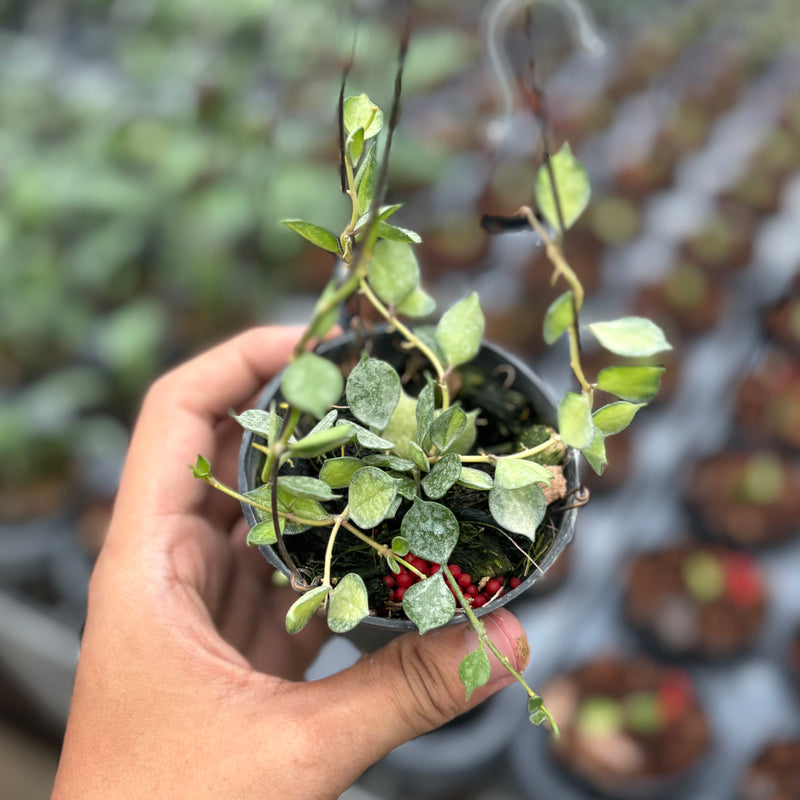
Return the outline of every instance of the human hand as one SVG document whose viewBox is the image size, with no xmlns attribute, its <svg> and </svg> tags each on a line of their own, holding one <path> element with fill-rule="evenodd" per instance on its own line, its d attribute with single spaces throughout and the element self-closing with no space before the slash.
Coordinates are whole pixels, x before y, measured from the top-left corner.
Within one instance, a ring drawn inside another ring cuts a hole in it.
<svg viewBox="0 0 800 800">
<path fill-rule="evenodd" d="M 285 363 L 301 332 L 291 328 L 260 328 L 249 331 L 179 367 L 156 382 L 147 394 L 130 446 L 108 535 L 91 578 L 87 619 L 66 735 L 53 796 L 55 800 L 103 798 L 277 798 L 310 800 L 338 797 L 364 770 L 396 746 L 440 726 L 514 680 L 495 660 L 490 681 L 466 702 L 457 664 L 475 645 L 474 636 L 461 625 L 405 635 L 332 677 L 305 683 L 301 678 L 328 634 L 324 620 L 316 618 L 296 637 L 285 633 L 284 617 L 295 593 L 272 586 L 270 570 L 256 549 L 247 547 L 238 504 L 192 477 L 190 467 L 199 452 L 208 455 L 221 479 L 234 483 L 241 429 L 227 416 L 228 409 L 246 403 Z M 523 628 L 507 610 L 483 618 L 492 639 L 520 672 L 527 665 L 528 647 Z"/>
</svg>

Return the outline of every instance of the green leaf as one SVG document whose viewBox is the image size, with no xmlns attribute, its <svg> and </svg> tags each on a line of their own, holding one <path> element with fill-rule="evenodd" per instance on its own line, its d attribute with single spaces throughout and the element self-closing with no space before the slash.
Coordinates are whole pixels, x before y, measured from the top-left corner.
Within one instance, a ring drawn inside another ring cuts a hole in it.
<svg viewBox="0 0 800 800">
<path fill-rule="evenodd" d="M 606 322 L 593 323 L 587 326 L 604 348 L 620 356 L 631 357 L 641 357 L 653 355 L 672 349 L 661 328 L 651 321 L 645 318 L 633 316 L 629 316 Z"/>
<path fill-rule="evenodd" d="M 603 369 L 597 375 L 597 388 L 615 395 L 621 399 L 636 403 L 648 403 L 656 396 L 660 388 L 661 377 L 666 370 L 659 366 L 616 366 Z"/>
<path fill-rule="evenodd" d="M 565 445 L 582 450 L 590 445 L 594 434 L 594 426 L 592 420 L 590 402 L 586 395 L 567 391 L 559 404 L 558 411 L 558 423 L 559 433 Z"/>
<path fill-rule="evenodd" d="M 613 435 L 622 431 L 629 425 L 640 408 L 646 404 L 636 404 L 620 401 L 602 407 L 595 411 L 592 416 L 594 425 L 605 436 Z"/>
<path fill-rule="evenodd" d="M 537 696 L 528 700 L 528 707 L 529 719 L 532 724 L 539 726 L 546 722 L 551 721 L 552 723 L 550 716 L 544 707 L 542 698 Z"/>
<path fill-rule="evenodd" d="M 288 403 L 298 409 L 311 414 L 319 419 L 324 416 L 328 407 L 338 402 L 342 394 L 343 380 L 340 370 L 335 364 L 315 354 L 306 352 L 302 354 L 286 368 L 281 381 L 281 390 Z"/>
<path fill-rule="evenodd" d="M 725 587 L 725 574 L 724 569 L 718 558 L 710 553 L 701 551 L 692 554 L 683 561 L 681 572 L 684 583 L 694 598 L 700 602 L 710 602 L 715 600 L 723 594 Z"/>
<path fill-rule="evenodd" d="M 431 425 L 429 434 L 432 442 L 441 452 L 446 451 L 456 440 L 465 428 L 467 423 L 467 414 L 458 406 L 451 406 L 437 417 Z"/>
<path fill-rule="evenodd" d="M 378 234 L 381 238 L 381 240 L 399 243 L 416 244 L 420 244 L 422 240 L 419 234 L 408 229 L 393 225 L 379 220 L 378 225 Z"/>
<path fill-rule="evenodd" d="M 387 425 L 400 399 L 401 389 L 400 379 L 394 368 L 385 361 L 375 359 L 363 354 L 359 362 L 351 371 L 346 381 L 346 399 L 352 413 L 364 424 L 383 430 Z"/>
<path fill-rule="evenodd" d="M 387 425 L 381 434 L 384 438 L 394 443 L 394 453 L 403 458 L 412 458 L 411 445 L 416 435 L 416 415 L 417 401 L 405 393 L 401 391 L 400 399 Z"/>
<path fill-rule="evenodd" d="M 366 466 L 355 472 L 351 479 L 348 491 L 348 504 L 350 516 L 353 521 L 358 527 L 367 530 L 376 526 L 388 516 L 397 493 L 397 486 L 395 480 L 380 469 L 374 467 Z"/>
<path fill-rule="evenodd" d="M 414 469 L 415 465 L 413 461 L 389 454 L 373 454 L 364 456 L 363 461 L 364 465 L 374 466 L 401 472 L 405 472 Z"/>
<path fill-rule="evenodd" d="M 287 219 L 282 221 L 283 224 L 291 229 L 307 240 L 324 250 L 338 255 L 340 252 L 339 242 L 335 235 L 326 229 L 311 223 L 298 219 Z"/>
<path fill-rule="evenodd" d="M 395 472 L 390 473 L 391 477 L 395 479 L 396 483 L 398 496 L 411 501 L 415 500 L 418 496 L 417 485 L 413 478 L 407 475 L 399 475 Z"/>
<path fill-rule="evenodd" d="M 537 208 L 553 228 L 557 232 L 561 228 L 558 211 L 559 206 L 565 230 L 569 229 L 578 219 L 588 204 L 591 192 L 590 184 L 587 172 L 579 160 L 574 156 L 568 143 L 565 142 L 556 154 L 551 157 L 548 165 L 542 165 L 537 172 L 534 189 Z M 558 201 L 558 207 L 553 191 L 553 182 L 555 182 Z"/>
<path fill-rule="evenodd" d="M 395 447 L 394 443 L 373 433 L 369 430 L 355 423 L 339 421 L 336 427 L 343 425 L 347 425 L 351 427 L 355 435 L 356 440 L 362 448 L 373 450 L 390 450 Z"/>
<path fill-rule="evenodd" d="M 444 625 L 452 618 L 455 612 L 455 599 L 447 587 L 443 576 L 439 572 L 433 576 L 413 584 L 407 588 L 402 601 L 403 608 L 407 616 L 417 627 L 420 634 Z"/>
<path fill-rule="evenodd" d="M 598 475 L 602 475 L 608 462 L 607 461 L 605 442 L 605 436 L 597 429 L 590 445 L 582 450 L 583 455 L 593 470 Z"/>
<path fill-rule="evenodd" d="M 481 490 L 490 490 L 494 487 L 494 482 L 491 476 L 487 473 L 478 469 L 462 466 L 461 474 L 458 480 L 458 484 L 472 489 Z"/>
<path fill-rule="evenodd" d="M 359 459 L 351 457 L 340 457 L 326 460 L 323 464 L 319 474 L 321 479 L 332 488 L 344 488 L 348 486 L 353 475 L 357 470 L 364 466 Z"/>
<path fill-rule="evenodd" d="M 291 634 L 299 633 L 306 625 L 330 592 L 331 586 L 323 585 L 314 588 L 303 594 L 295 601 L 289 609 L 286 616 L 286 630 Z"/>
<path fill-rule="evenodd" d="M 336 422 L 338 417 L 338 410 L 334 408 L 325 414 L 312 428 L 307 435 L 312 435 L 322 431 L 330 430 Z"/>
<path fill-rule="evenodd" d="M 468 701 L 474 691 L 487 683 L 491 675 L 491 665 L 482 643 L 480 647 L 466 655 L 459 664 L 458 673 L 466 692 L 466 698 Z"/>
<path fill-rule="evenodd" d="M 350 155 L 350 157 L 353 163 L 357 163 L 361 157 L 364 149 L 364 128 L 357 128 L 348 135 L 345 145 Z"/>
<path fill-rule="evenodd" d="M 504 489 L 515 489 L 535 483 L 550 483 L 553 475 L 547 468 L 538 463 L 530 461 L 510 458 L 501 458 L 496 462 L 494 486 Z"/>
<path fill-rule="evenodd" d="M 370 146 L 369 151 L 359 167 L 354 180 L 358 203 L 357 207 L 360 218 L 357 222 L 355 228 L 356 232 L 369 222 L 369 215 L 378 179 L 378 164 L 374 146 Z"/>
<path fill-rule="evenodd" d="M 198 455 L 196 462 L 192 469 L 193 477 L 203 479 L 210 475 L 210 464 L 208 460 L 201 455 Z"/>
<path fill-rule="evenodd" d="M 420 558 L 442 564 L 446 563 L 458 540 L 460 529 L 457 521 L 452 511 L 443 505 L 433 502 L 417 500 L 404 516 L 401 525 L 401 534 L 409 541 L 412 551 Z"/>
<path fill-rule="evenodd" d="M 278 505 L 281 512 L 292 514 L 299 518 L 313 522 L 330 522 L 331 514 L 322 507 L 319 502 L 313 499 L 300 497 L 292 494 L 279 484 L 278 489 Z M 301 532 L 309 528 L 305 524 L 287 522 L 286 532 L 290 534 Z M 265 505 L 271 505 L 268 501 Z M 265 489 L 270 490 L 267 485 Z"/>
<path fill-rule="evenodd" d="M 543 339 L 549 345 L 553 345 L 575 322 L 574 309 L 574 293 L 570 290 L 563 293 L 551 303 L 545 315 L 543 326 Z"/>
<path fill-rule="evenodd" d="M 368 278 L 369 284 L 383 302 L 392 305 L 400 304 L 419 285 L 419 265 L 410 245 L 401 241 L 390 241 L 383 239 L 376 243 L 373 256 L 368 266 Z"/>
<path fill-rule="evenodd" d="M 337 499 L 340 495 L 333 493 L 330 486 L 322 480 L 308 476 L 292 475 L 278 477 L 278 485 L 294 496 L 321 501 L 325 501 Z"/>
<path fill-rule="evenodd" d="M 282 419 L 272 412 L 260 409 L 249 409 L 238 415 L 232 414 L 232 418 L 244 429 L 254 433 L 262 437 L 269 442 L 274 434 L 277 423 L 278 428 Z"/>
<path fill-rule="evenodd" d="M 409 444 L 410 453 L 414 463 L 421 471 L 426 473 L 430 471 L 430 464 L 427 456 L 424 450 L 414 441 L 410 441 Z"/>
<path fill-rule="evenodd" d="M 367 590 L 362 578 L 357 573 L 347 573 L 337 584 L 330 593 L 327 622 L 329 629 L 335 633 L 341 634 L 351 630 L 369 615 L 369 608 Z"/>
<path fill-rule="evenodd" d="M 476 356 L 480 349 L 485 325 L 484 316 L 480 307 L 478 294 L 474 292 L 466 298 L 458 302 L 445 312 L 436 327 L 435 335 L 448 366 L 457 366 L 466 363 Z"/>
<path fill-rule="evenodd" d="M 628 727 L 634 732 L 646 735 L 656 733 L 663 729 L 665 722 L 661 704 L 656 692 L 639 690 L 633 692 L 626 697 L 623 704 L 623 711 Z"/>
<path fill-rule="evenodd" d="M 474 410 L 467 413 L 465 426 L 450 444 L 440 452 L 447 453 L 466 454 L 470 453 L 477 437 L 477 433 L 476 420 L 480 410 Z"/>
<path fill-rule="evenodd" d="M 352 96 L 345 98 L 343 106 L 343 119 L 345 131 L 347 135 L 359 128 L 364 128 L 364 138 L 368 140 L 378 135 L 383 127 L 383 116 L 379 107 L 373 103 L 365 93 L 357 96 Z"/>
<path fill-rule="evenodd" d="M 395 307 L 398 313 L 408 317 L 415 318 L 425 317 L 433 313 L 436 308 L 436 301 L 420 287 L 418 286 L 413 290 Z"/>
<path fill-rule="evenodd" d="M 530 484 L 514 489 L 505 489 L 495 486 L 489 493 L 489 509 L 496 522 L 502 527 L 509 531 L 523 535 L 534 541 L 539 526 L 544 518 L 547 506 L 544 494 L 538 484 Z"/>
<path fill-rule="evenodd" d="M 291 456 L 302 458 L 314 458 L 327 453 L 351 441 L 356 434 L 351 424 L 344 422 L 332 428 L 311 432 L 300 440 L 290 444 L 288 450 Z"/>
<path fill-rule="evenodd" d="M 417 399 L 416 411 L 415 411 L 417 427 L 417 441 L 421 446 L 428 435 L 434 418 L 435 402 L 435 389 L 434 382 L 429 378 L 427 384 L 420 392 Z"/>
<path fill-rule="evenodd" d="M 272 520 L 268 518 L 256 524 L 249 530 L 246 541 L 248 545 L 254 546 L 261 545 L 266 545 L 270 546 L 277 543 L 277 538 Z M 285 526 L 285 520 L 281 517 L 279 520 L 279 525 L 282 533 Z"/>
<path fill-rule="evenodd" d="M 391 548 L 394 554 L 404 558 L 410 551 L 410 544 L 403 536 L 394 536 L 391 542 Z"/>
<path fill-rule="evenodd" d="M 421 484 L 427 496 L 434 500 L 443 497 L 459 478 L 462 470 L 459 456 L 455 454 L 447 454 L 434 464 L 432 469 L 422 480 Z"/>
<path fill-rule="evenodd" d="M 381 206 L 378 211 L 377 220 L 385 220 L 401 208 L 403 204 L 399 203 L 385 206 Z M 358 211 L 361 215 L 358 219 L 354 226 L 356 233 L 360 233 L 365 225 L 369 222 L 370 214 L 369 215 L 370 207 L 368 206 L 362 211 Z M 359 175 L 364 168 L 363 164 L 359 167 L 359 171 L 356 176 L 356 185 L 358 188 L 359 182 Z"/>
</svg>

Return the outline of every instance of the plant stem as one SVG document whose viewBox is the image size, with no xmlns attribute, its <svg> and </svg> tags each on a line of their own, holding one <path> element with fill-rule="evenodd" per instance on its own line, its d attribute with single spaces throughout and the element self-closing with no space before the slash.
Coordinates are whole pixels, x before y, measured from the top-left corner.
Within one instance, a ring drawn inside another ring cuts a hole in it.
<svg viewBox="0 0 800 800">
<path fill-rule="evenodd" d="M 222 492 L 242 503 L 246 504 L 266 513 L 271 513 L 271 507 L 257 502 L 240 493 L 210 475 L 201 478 L 213 488 Z M 287 521 L 299 525 L 313 527 L 326 527 L 335 524 L 335 518 L 321 519 L 309 519 L 298 516 L 289 512 L 279 511 L 278 515 Z"/>
<path fill-rule="evenodd" d="M 446 410 L 450 403 L 449 390 L 447 386 L 445 369 L 432 349 L 424 342 L 409 328 L 405 325 L 384 305 L 371 288 L 366 280 L 362 280 L 360 284 L 359 289 L 367 298 L 374 307 L 390 324 L 394 326 L 409 343 L 425 355 L 433 367 L 437 375 L 437 382 L 442 394 L 442 410 Z"/>
<path fill-rule="evenodd" d="M 323 585 L 331 585 L 331 567 L 334 544 L 338 533 L 343 523 L 347 517 L 348 510 L 346 507 L 343 512 L 335 518 L 333 526 L 329 537 L 325 555 L 323 579 Z"/>
<path fill-rule="evenodd" d="M 462 463 L 486 463 L 491 464 L 504 459 L 524 459 L 538 454 L 547 450 L 555 444 L 561 441 L 561 437 L 555 432 L 549 439 L 542 443 L 527 449 L 503 456 L 499 456 L 490 454 L 482 454 L 471 456 L 459 455 L 459 458 Z M 429 463 L 433 464 L 440 460 L 443 456 L 434 455 L 428 458 Z"/>
<path fill-rule="evenodd" d="M 382 544 L 370 537 L 348 521 L 342 521 L 342 526 L 360 540 L 374 549 L 384 558 L 392 557 L 421 579 L 426 577 L 422 572 L 398 555 L 388 546 Z"/>
<path fill-rule="evenodd" d="M 573 293 L 573 320 L 568 329 L 570 345 L 570 365 L 584 393 L 592 400 L 594 387 L 586 378 L 582 368 L 580 356 L 580 341 L 578 323 L 579 313 L 583 304 L 585 292 L 579 278 L 567 262 L 561 249 L 552 239 L 545 228 L 539 221 L 530 207 L 522 206 L 518 213 L 524 216 L 533 230 L 537 233 L 544 243 L 547 255 L 555 270 L 555 276 L 561 276 L 565 279 Z"/>
<path fill-rule="evenodd" d="M 449 584 L 461 605 L 474 631 L 480 640 L 493 654 L 502 665 L 522 686 L 531 699 L 536 699 L 540 696 L 530 687 L 521 674 L 511 663 L 507 656 L 503 654 L 490 638 L 484 624 L 472 610 L 471 605 L 462 592 L 460 587 L 447 565 L 442 565 L 442 569 Z M 542 707 L 542 709 L 553 728 L 554 733 L 558 736 L 558 726 L 549 711 Z"/>
</svg>

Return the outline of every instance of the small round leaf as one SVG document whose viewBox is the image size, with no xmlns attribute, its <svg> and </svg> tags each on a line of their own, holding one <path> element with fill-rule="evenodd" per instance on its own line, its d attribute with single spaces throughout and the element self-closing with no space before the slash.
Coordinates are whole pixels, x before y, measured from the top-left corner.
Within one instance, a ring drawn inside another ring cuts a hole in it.
<svg viewBox="0 0 800 800">
<path fill-rule="evenodd" d="M 310 590 L 299 597 L 292 605 L 289 609 L 286 616 L 286 630 L 291 634 L 299 633 L 306 625 L 325 599 L 330 591 L 331 587 L 326 585 L 322 585 Z"/>
<path fill-rule="evenodd" d="M 587 326 L 604 348 L 620 356 L 629 357 L 643 357 L 657 354 L 672 349 L 661 328 L 651 321 L 643 317 L 629 316 L 605 322 L 593 323 Z"/>
<path fill-rule="evenodd" d="M 489 508 L 492 515 L 499 525 L 509 531 L 523 535 L 534 541 L 539 526 L 544 518 L 547 504 L 543 491 L 537 483 L 513 489 L 504 489 L 496 486 L 489 493 Z"/>
<path fill-rule="evenodd" d="M 401 524 L 401 535 L 409 541 L 412 551 L 420 558 L 438 563 L 446 563 L 458 541 L 460 530 L 458 523 L 452 511 L 439 503 L 417 500 L 406 513 Z"/>
<path fill-rule="evenodd" d="M 363 579 L 357 573 L 347 573 L 337 584 L 330 593 L 327 622 L 329 629 L 335 633 L 341 634 L 351 630 L 359 624 L 369 613 L 368 595 Z"/>
<path fill-rule="evenodd" d="M 454 305 L 444 313 L 436 327 L 435 335 L 437 342 L 445 357 L 448 366 L 456 366 L 466 363 L 476 356 L 480 349 L 485 323 L 484 316 L 480 306 L 477 293 L 474 292 Z"/>
<path fill-rule="evenodd" d="M 376 526 L 389 515 L 397 494 L 397 485 L 395 480 L 379 468 L 366 466 L 355 472 L 351 479 L 348 492 L 348 505 L 350 516 L 354 523 L 363 529 L 370 529 Z"/>
<path fill-rule="evenodd" d="M 447 454 L 434 464 L 433 468 L 422 480 L 421 485 L 428 497 L 435 500 L 443 497 L 459 478 L 462 471 L 461 462 L 457 454 Z"/>
<path fill-rule="evenodd" d="M 410 244 L 403 241 L 391 241 L 387 239 L 382 239 L 377 242 L 368 267 L 368 280 L 370 285 L 381 300 L 388 304 L 395 305 L 399 304 L 411 294 L 418 286 L 420 272 L 418 262 Z M 389 227 L 385 222 L 380 224 Z"/>
<path fill-rule="evenodd" d="M 323 417 L 330 406 L 338 402 L 342 394 L 344 380 L 338 367 L 329 361 L 313 353 L 303 353 L 285 369 L 281 382 L 281 390 L 288 403 L 298 409 L 311 414 L 317 418 Z"/>
<path fill-rule="evenodd" d="M 386 427 L 399 401 L 401 393 L 401 385 L 399 376 L 393 367 L 385 361 L 372 358 L 364 354 L 357 365 L 351 370 L 346 383 L 346 399 L 352 413 L 364 424 L 382 430 Z"/>
<path fill-rule="evenodd" d="M 567 391 L 559 404 L 558 411 L 558 425 L 561 438 L 567 446 L 582 450 L 591 444 L 594 432 L 589 398 L 585 395 Z"/>
<path fill-rule="evenodd" d="M 560 222 L 563 221 L 564 229 L 568 229 L 577 221 L 589 202 L 591 191 L 588 175 L 580 161 L 574 156 L 568 143 L 564 143 L 557 153 L 550 157 L 549 163 L 541 166 L 536 175 L 534 188 L 537 207 L 555 231 L 560 229 Z M 556 186 L 557 202 L 553 190 L 553 182 Z M 563 219 L 559 219 L 559 208 Z"/>
<path fill-rule="evenodd" d="M 446 624 L 453 616 L 455 612 L 455 599 L 447 587 L 440 572 L 433 576 L 413 584 L 406 590 L 402 603 L 404 611 L 408 617 L 417 627 L 421 634 Z"/>
</svg>

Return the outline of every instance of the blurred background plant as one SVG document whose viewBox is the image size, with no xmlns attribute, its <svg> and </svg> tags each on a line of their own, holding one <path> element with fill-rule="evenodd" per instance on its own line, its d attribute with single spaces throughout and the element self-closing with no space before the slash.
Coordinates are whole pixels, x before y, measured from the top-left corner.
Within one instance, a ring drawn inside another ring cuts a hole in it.
<svg viewBox="0 0 800 800">
<path fill-rule="evenodd" d="M 391 95 L 396 45 L 409 3 L 387 0 L 6 0 L 0 3 L 0 596 L 62 622 L 76 647 L 91 560 L 102 539 L 131 425 L 143 392 L 156 375 L 193 352 L 254 323 L 303 320 L 334 265 L 277 221 L 300 216 L 334 229 L 347 212 L 346 199 L 337 190 L 336 100 L 342 68 L 354 52 L 349 88 L 385 104 Z M 566 241 L 567 254 L 589 290 L 602 293 L 614 310 L 643 301 L 676 323 L 678 342 L 691 348 L 699 333 L 685 325 L 687 305 L 703 303 L 704 287 L 723 284 L 731 302 L 708 316 L 709 337 L 747 302 L 766 302 L 799 264 L 790 178 L 800 169 L 800 80 L 796 79 L 797 0 L 593 0 L 590 6 L 605 54 L 585 53 L 557 3 L 538 3 L 513 15 L 500 44 L 523 89 L 533 72 L 547 94 L 552 151 L 567 138 L 591 172 L 594 197 L 581 225 Z M 551 298 L 541 251 L 523 237 L 490 238 L 477 226 L 482 213 L 511 213 L 529 200 L 542 139 L 523 100 L 507 115 L 495 75 L 486 65 L 486 9 L 497 10 L 498 1 L 414 0 L 414 29 L 404 83 L 403 115 L 391 163 L 390 201 L 407 202 L 397 219 L 423 236 L 420 256 L 433 293 L 448 303 L 471 287 L 481 290 L 490 338 L 534 360 L 542 317 Z M 37 718 L 19 690 L 20 676 L 43 651 L 17 658 L 28 623 L 3 611 L 0 627 L 0 712 L 58 740 L 64 700 L 48 703 L 27 687 L 44 711 Z M 686 357 L 679 347 L 668 379 L 679 385 Z M 68 676 L 75 654 L 68 649 L 51 662 Z M 637 464 L 632 444 L 628 451 L 612 461 Z M 510 134 L 501 141 L 491 135 L 500 122 Z"/>
</svg>

